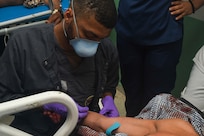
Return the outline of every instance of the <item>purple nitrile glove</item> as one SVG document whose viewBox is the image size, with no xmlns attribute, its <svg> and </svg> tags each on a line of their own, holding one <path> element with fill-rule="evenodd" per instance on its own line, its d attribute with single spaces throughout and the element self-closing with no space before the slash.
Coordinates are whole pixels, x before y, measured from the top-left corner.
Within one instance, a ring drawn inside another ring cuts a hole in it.
<svg viewBox="0 0 204 136">
<path fill-rule="evenodd" d="M 61 116 L 65 117 L 67 114 L 67 109 L 63 104 L 57 103 L 48 103 L 50 104 L 45 104 L 43 107 L 43 109 L 49 111 L 54 112 L 61 115 Z"/>
<path fill-rule="evenodd" d="M 79 115 L 78 120 L 79 123 L 81 120 L 87 116 L 89 109 L 88 107 L 83 107 L 78 104 L 75 102 L 77 106 L 79 114 L 78 117 Z"/>
<path fill-rule="evenodd" d="M 118 117 L 119 115 L 119 113 L 116 107 L 114 102 L 113 97 L 109 96 L 105 96 L 102 100 L 103 107 L 99 113 L 105 116 L 110 117 Z"/>
<path fill-rule="evenodd" d="M 67 115 L 67 109 L 63 104 L 57 103 L 48 103 L 50 104 L 45 104 L 43 107 L 43 109 L 49 111 L 57 113 L 64 117 Z M 79 115 L 78 120 L 79 121 L 80 121 L 87 116 L 89 109 L 88 107 L 83 107 L 78 104 L 75 102 L 77 106 L 78 112 L 78 117 Z"/>
</svg>

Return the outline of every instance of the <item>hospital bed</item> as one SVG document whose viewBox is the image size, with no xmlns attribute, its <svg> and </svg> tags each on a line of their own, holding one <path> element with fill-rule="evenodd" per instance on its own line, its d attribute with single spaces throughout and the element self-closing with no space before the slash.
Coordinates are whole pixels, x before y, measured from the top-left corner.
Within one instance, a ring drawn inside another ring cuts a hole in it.
<svg viewBox="0 0 204 136">
<path fill-rule="evenodd" d="M 48 103 L 57 102 L 62 104 L 66 106 L 68 111 L 68 113 L 66 119 L 64 123 L 58 130 L 55 134 L 54 136 L 67 136 L 72 132 L 76 125 L 78 120 L 78 111 L 75 103 L 72 99 L 71 97 L 70 97 L 66 94 L 62 92 L 56 91 L 49 91 L 45 92 L 29 96 L 13 100 L 1 103 L 0 104 L 0 119 L 6 117 L 6 116 L 10 116 L 16 113 L 20 113 L 19 112 L 28 110 L 36 108 Z M 10 126 L 4 122 L 0 120 L 0 136 L 31 136 L 31 135 L 25 132 L 18 129 L 14 128 Z"/>
<path fill-rule="evenodd" d="M 12 6 L 4 7 L 0 8 L 0 36 L 3 35 L 7 35 L 11 32 L 19 28 L 36 25 L 43 23 L 45 23 L 45 20 L 51 15 L 54 10 L 52 0 L 49 0 L 49 6 L 45 5 L 41 5 L 30 9 L 23 6 L 24 5 Z M 62 11 L 64 11 L 68 8 L 70 1 L 68 0 L 62 0 L 61 4 L 62 6 Z"/>
</svg>

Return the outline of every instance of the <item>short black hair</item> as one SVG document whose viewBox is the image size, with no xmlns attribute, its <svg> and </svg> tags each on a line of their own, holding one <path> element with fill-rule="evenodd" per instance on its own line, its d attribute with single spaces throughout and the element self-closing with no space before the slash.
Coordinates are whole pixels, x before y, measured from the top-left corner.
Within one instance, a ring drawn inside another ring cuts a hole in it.
<svg viewBox="0 0 204 136">
<path fill-rule="evenodd" d="M 107 28 L 113 29 L 112 28 L 116 25 L 117 17 L 117 12 L 114 0 L 73 0 L 74 8 L 75 13 L 76 17 L 84 16 L 89 17 L 91 15 L 95 15 L 95 19 L 101 24 Z"/>
</svg>

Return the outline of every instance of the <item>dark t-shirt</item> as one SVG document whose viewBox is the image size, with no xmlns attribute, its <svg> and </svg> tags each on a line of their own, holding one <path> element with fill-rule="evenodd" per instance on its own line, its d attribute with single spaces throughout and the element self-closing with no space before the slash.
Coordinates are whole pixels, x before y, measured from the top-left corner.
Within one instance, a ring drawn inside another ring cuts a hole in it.
<svg viewBox="0 0 204 136">
<path fill-rule="evenodd" d="M 79 100 L 76 102 L 82 106 L 88 106 L 88 105 L 90 101 L 93 97 L 96 90 L 96 76 L 95 71 L 96 73 L 95 64 L 95 57 L 82 58 L 82 63 L 81 61 L 80 65 L 75 68 L 72 67 L 66 56 L 62 55 L 63 54 L 64 54 L 63 50 L 59 48 L 58 47 L 56 51 L 57 55 L 57 59 L 59 68 L 61 84 L 62 86 L 62 90 L 64 91 L 71 96 L 76 100 Z"/>
</svg>

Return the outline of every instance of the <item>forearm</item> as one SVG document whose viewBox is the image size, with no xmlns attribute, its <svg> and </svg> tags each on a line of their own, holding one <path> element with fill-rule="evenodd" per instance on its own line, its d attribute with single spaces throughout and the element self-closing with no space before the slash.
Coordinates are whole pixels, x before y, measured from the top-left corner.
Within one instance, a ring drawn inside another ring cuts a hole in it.
<svg viewBox="0 0 204 136">
<path fill-rule="evenodd" d="M 113 94 L 110 92 L 105 92 L 102 97 L 109 96 L 113 97 Z"/>
<path fill-rule="evenodd" d="M 144 135 L 152 133 L 156 131 L 154 121 L 145 120 L 133 118 L 123 117 L 117 117 L 109 118 L 99 114 L 93 112 L 89 112 L 88 116 L 84 119 L 83 125 L 87 126 L 94 130 L 98 132 L 106 132 L 106 130 L 116 122 L 120 123 L 121 124 L 119 128 L 113 132 L 116 133 L 125 133 L 129 135 L 127 136 L 133 136 L 136 134 L 140 135 Z"/>
<path fill-rule="evenodd" d="M 53 23 L 57 24 L 60 23 L 63 18 L 63 13 L 61 5 L 61 1 L 59 0 L 52 0 L 53 4 L 53 12 L 51 16 L 50 16 L 46 22 L 49 23 Z M 49 5 L 49 0 L 44 0 L 45 2 L 45 4 Z"/>
<path fill-rule="evenodd" d="M 105 132 L 106 128 L 108 128 L 111 124 L 112 125 L 111 123 L 108 123 L 106 119 L 107 117 L 104 116 L 90 111 L 87 116 L 84 120 L 82 124 L 82 125 L 87 126 L 94 130 L 98 132 Z M 104 125 L 102 124 L 101 120 L 103 120 L 105 122 Z M 109 126 L 107 125 L 109 124 Z M 106 125 L 108 126 L 105 126 Z"/>
<path fill-rule="evenodd" d="M 175 136 L 187 135 L 192 136 L 198 136 L 198 135 L 194 129 L 191 125 L 191 124 L 183 120 L 179 119 L 171 119 L 151 120 L 139 119 L 127 117 L 119 117 L 109 118 L 93 112 L 89 112 L 88 116 L 84 119 L 83 125 L 87 126 L 94 130 L 98 132 L 104 132 L 111 126 L 116 122 L 120 123 L 120 124 L 119 128 L 114 131 L 113 133 L 124 133 L 128 135 L 129 136 L 134 136 L 139 135 L 137 136 L 144 135 L 156 135 Z"/>
<path fill-rule="evenodd" d="M 204 0 L 192 0 L 195 10 L 197 10 L 202 6 L 204 5 Z"/>
</svg>

